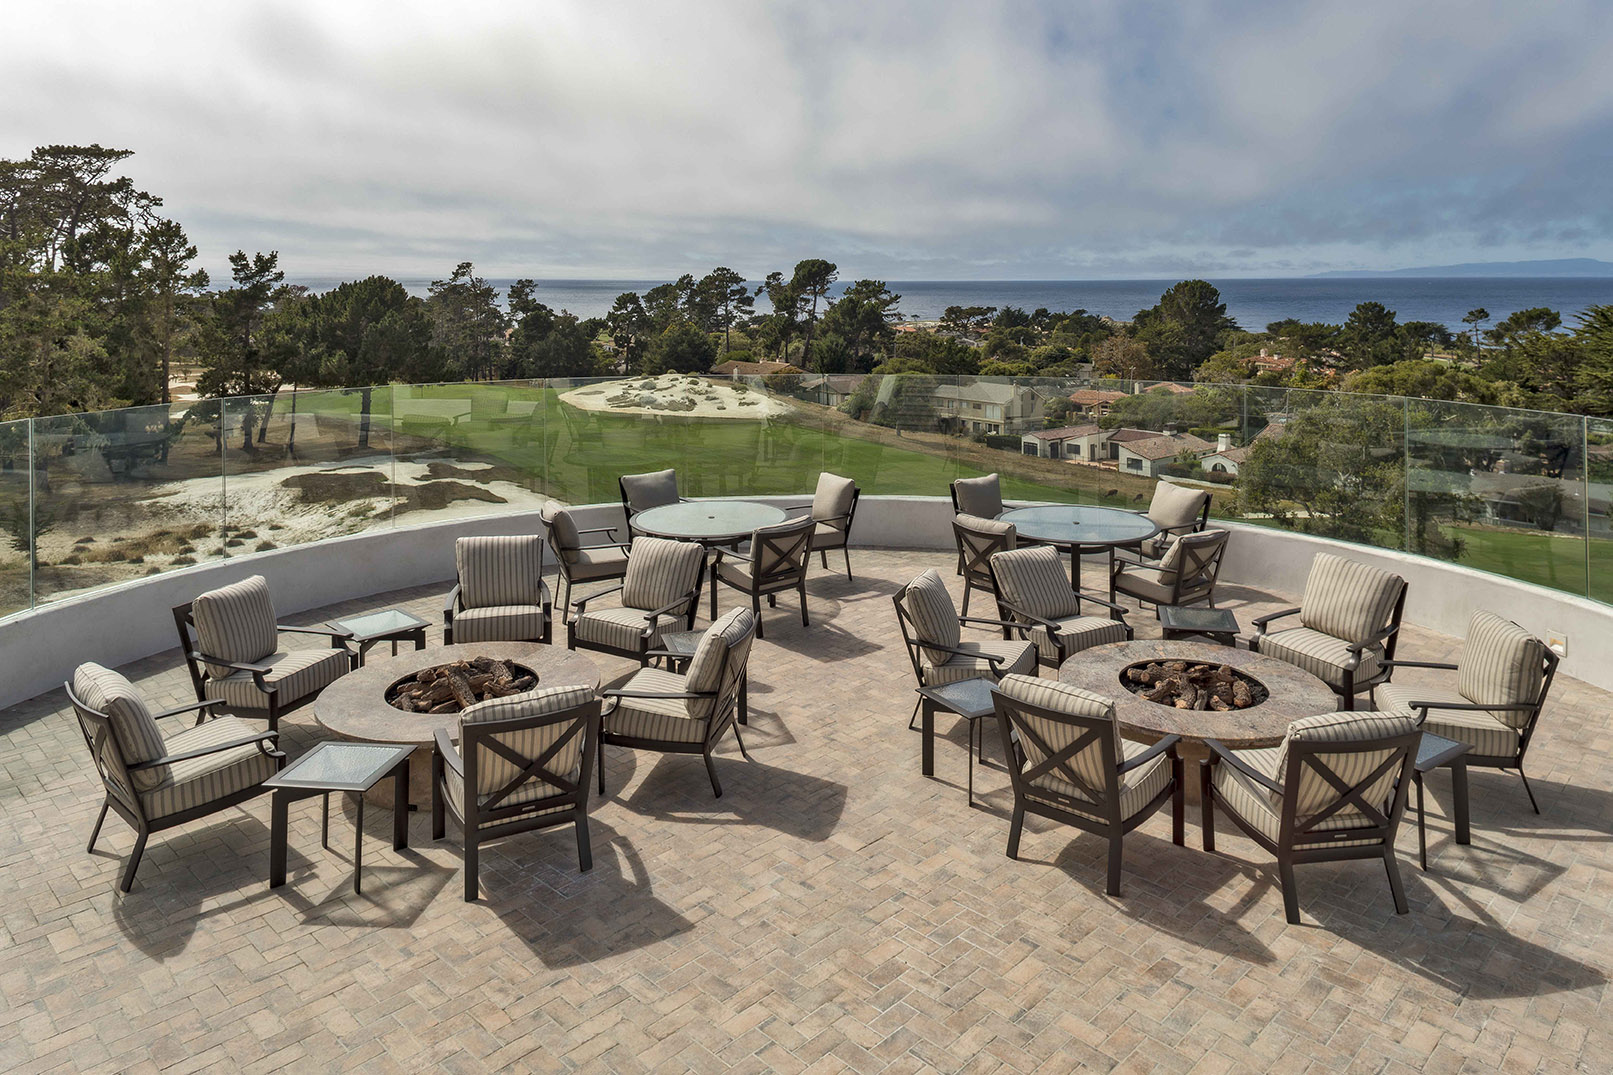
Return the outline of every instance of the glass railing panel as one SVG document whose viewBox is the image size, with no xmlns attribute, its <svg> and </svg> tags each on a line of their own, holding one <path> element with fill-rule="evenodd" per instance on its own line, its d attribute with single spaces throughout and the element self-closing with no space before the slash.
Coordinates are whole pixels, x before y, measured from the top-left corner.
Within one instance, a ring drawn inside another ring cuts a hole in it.
<svg viewBox="0 0 1613 1075">
<path fill-rule="evenodd" d="M 392 387 L 395 476 L 397 484 L 396 522 L 400 525 L 421 524 L 444 518 L 536 510 L 545 500 L 545 472 L 554 443 L 546 435 L 547 394 L 541 382 L 520 381 Z"/>
<path fill-rule="evenodd" d="M 35 544 L 30 486 L 33 476 L 33 459 L 30 448 L 30 423 L 25 419 L 0 423 L 0 616 L 26 610 L 32 606 L 32 554 Z"/>
<path fill-rule="evenodd" d="M 1585 474 L 1586 480 L 1587 536 L 1586 558 L 1589 596 L 1601 601 L 1613 603 L 1613 528 L 1610 524 L 1610 507 L 1613 503 L 1613 419 L 1586 419 Z"/>
<path fill-rule="evenodd" d="M 33 524 L 38 542 L 35 594 L 36 604 L 215 558 L 221 554 L 222 484 L 216 401 L 209 401 L 76 414 L 34 420 L 33 447 L 35 464 Z"/>
<path fill-rule="evenodd" d="M 282 391 L 271 395 L 231 398 L 225 401 L 225 554 L 247 554 L 390 526 L 394 512 L 390 423 L 390 387 L 383 386 L 367 389 Z"/>
</svg>

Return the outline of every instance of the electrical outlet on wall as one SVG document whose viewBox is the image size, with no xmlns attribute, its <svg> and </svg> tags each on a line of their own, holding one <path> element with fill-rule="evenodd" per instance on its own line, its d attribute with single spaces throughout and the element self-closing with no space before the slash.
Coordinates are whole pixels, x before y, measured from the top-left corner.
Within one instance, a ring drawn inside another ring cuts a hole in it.
<svg viewBox="0 0 1613 1075">
<path fill-rule="evenodd" d="M 1566 657 L 1567 647 L 1567 637 L 1565 632 L 1560 631 L 1548 630 L 1546 637 L 1546 645 L 1560 657 Z"/>
</svg>

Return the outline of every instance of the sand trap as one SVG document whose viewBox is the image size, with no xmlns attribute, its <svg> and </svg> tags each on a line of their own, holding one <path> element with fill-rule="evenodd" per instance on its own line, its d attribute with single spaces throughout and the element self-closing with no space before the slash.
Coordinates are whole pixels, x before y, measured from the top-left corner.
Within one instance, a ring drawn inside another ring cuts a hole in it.
<svg viewBox="0 0 1613 1075">
<path fill-rule="evenodd" d="M 788 404 L 739 382 L 680 374 L 663 374 L 655 377 L 640 377 L 587 385 L 560 395 L 562 401 L 582 410 L 642 415 L 682 415 L 701 418 L 758 420 L 788 413 L 791 409 Z"/>
</svg>

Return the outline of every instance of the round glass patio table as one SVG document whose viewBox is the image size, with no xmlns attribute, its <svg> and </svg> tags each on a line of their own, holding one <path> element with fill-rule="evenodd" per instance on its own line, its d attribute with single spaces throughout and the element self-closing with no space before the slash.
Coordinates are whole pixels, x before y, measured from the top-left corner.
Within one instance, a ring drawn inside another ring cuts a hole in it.
<svg viewBox="0 0 1613 1075">
<path fill-rule="evenodd" d="M 1071 586 L 1079 591 L 1081 555 L 1088 551 L 1107 551 L 1112 564 L 1114 548 L 1139 545 L 1159 532 L 1159 527 L 1146 516 L 1121 509 L 1090 505 L 1041 505 L 1007 510 L 997 516 L 998 520 L 1014 524 L 1020 539 L 1069 549 Z M 1108 586 L 1109 600 L 1115 598 L 1112 584 Z"/>
<path fill-rule="evenodd" d="M 700 500 L 660 506 L 632 515 L 632 528 L 636 531 L 664 538 L 697 542 L 703 545 L 728 545 L 749 537 L 755 529 L 786 521 L 787 512 L 769 504 L 739 500 Z"/>
</svg>

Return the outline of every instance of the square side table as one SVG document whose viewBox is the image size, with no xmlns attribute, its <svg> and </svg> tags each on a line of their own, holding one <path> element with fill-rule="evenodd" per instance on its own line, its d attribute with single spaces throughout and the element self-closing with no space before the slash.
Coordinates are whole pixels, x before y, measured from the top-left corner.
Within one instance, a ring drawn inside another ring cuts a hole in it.
<svg viewBox="0 0 1613 1075">
<path fill-rule="evenodd" d="M 429 623 L 401 609 L 392 608 L 331 621 L 331 625 L 349 633 L 353 642 L 357 645 L 357 666 L 362 666 L 367 651 L 379 642 L 390 642 L 393 655 L 398 654 L 398 641 L 413 641 L 416 651 L 426 648 L 426 629 Z"/>
<path fill-rule="evenodd" d="M 1466 744 L 1424 731 L 1420 741 L 1413 767 L 1413 777 L 1416 786 L 1420 858 L 1422 869 L 1427 871 L 1426 836 L 1424 814 L 1424 774 L 1438 768 L 1449 767 L 1452 772 L 1453 807 L 1455 838 L 1459 845 L 1470 845 L 1470 810 L 1466 758 L 1469 748 Z"/>
<path fill-rule="evenodd" d="M 282 886 L 286 882 L 287 863 L 288 809 L 291 802 L 315 796 L 323 796 L 322 846 L 328 848 L 330 792 L 356 793 L 357 799 L 353 888 L 356 895 L 361 892 L 364 794 L 387 775 L 394 780 L 393 847 L 398 850 L 407 848 L 407 812 L 403 807 L 408 797 L 409 760 L 414 750 L 413 746 L 327 740 L 317 745 L 263 784 L 272 790 L 270 889 Z"/>
<path fill-rule="evenodd" d="M 1157 610 L 1164 640 L 1172 640 L 1203 636 L 1225 646 L 1234 647 L 1239 626 L 1233 613 L 1228 610 L 1201 606 L 1183 606 L 1161 605 Z"/>
<path fill-rule="evenodd" d="M 923 741 L 920 770 L 926 776 L 934 776 L 934 716 L 936 712 L 949 712 L 964 718 L 969 724 L 968 777 L 968 803 L 972 807 L 973 768 L 977 748 L 983 762 L 983 718 L 994 716 L 995 708 L 992 692 L 995 682 L 982 676 L 971 679 L 917 689 L 921 699 Z"/>
</svg>

